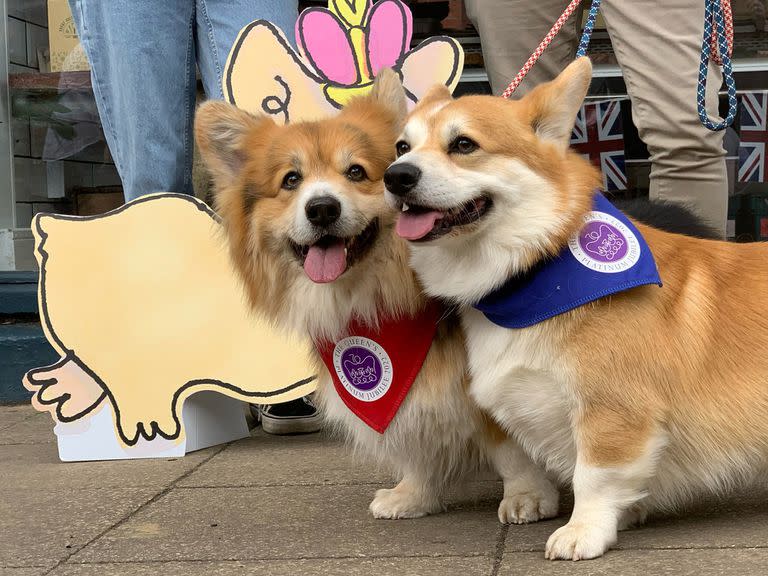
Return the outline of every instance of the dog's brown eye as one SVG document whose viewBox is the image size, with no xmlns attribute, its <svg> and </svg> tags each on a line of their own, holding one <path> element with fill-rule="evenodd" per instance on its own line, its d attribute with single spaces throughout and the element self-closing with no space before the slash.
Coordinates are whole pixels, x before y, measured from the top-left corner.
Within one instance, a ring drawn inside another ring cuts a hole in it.
<svg viewBox="0 0 768 576">
<path fill-rule="evenodd" d="M 407 153 L 411 150 L 410 146 L 407 142 L 403 141 L 399 141 L 396 145 L 396 149 L 397 157 L 399 157 Z"/>
<path fill-rule="evenodd" d="M 282 188 L 289 190 L 292 190 L 298 187 L 298 186 L 301 181 L 301 176 L 298 172 L 292 171 L 285 175 L 282 182 Z"/>
<path fill-rule="evenodd" d="M 469 154 L 473 152 L 480 147 L 474 141 L 467 137 L 463 136 L 459 136 L 452 142 L 449 148 L 449 152 L 454 153 L 465 154 Z"/>
<path fill-rule="evenodd" d="M 356 182 L 361 181 L 366 178 L 366 174 L 365 170 L 362 166 L 358 165 L 352 165 L 347 171 L 346 175 L 349 180 Z"/>
</svg>

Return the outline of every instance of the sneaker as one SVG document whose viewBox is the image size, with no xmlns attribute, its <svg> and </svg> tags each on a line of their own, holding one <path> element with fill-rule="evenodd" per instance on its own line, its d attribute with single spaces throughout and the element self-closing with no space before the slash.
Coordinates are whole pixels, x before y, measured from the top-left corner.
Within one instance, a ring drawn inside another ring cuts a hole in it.
<svg viewBox="0 0 768 576">
<path fill-rule="evenodd" d="M 318 432 L 322 427 L 321 418 L 309 395 L 295 400 L 284 403 L 260 406 L 260 416 L 262 427 L 266 433 L 278 435 L 303 434 Z"/>
</svg>

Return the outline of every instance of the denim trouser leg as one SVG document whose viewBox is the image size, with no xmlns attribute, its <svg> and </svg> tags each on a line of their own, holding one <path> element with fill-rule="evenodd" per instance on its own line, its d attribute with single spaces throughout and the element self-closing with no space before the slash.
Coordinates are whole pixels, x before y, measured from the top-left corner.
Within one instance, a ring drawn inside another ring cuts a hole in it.
<svg viewBox="0 0 768 576">
<path fill-rule="evenodd" d="M 222 77 L 229 53 L 240 31 L 250 22 L 260 19 L 268 20 L 279 26 L 285 33 L 289 40 L 294 41 L 294 32 L 297 15 L 297 0 L 206 0 L 196 0 L 197 10 L 197 18 L 196 43 L 198 51 L 198 63 L 205 91 L 209 98 L 222 99 Z"/>
<path fill-rule="evenodd" d="M 206 91 L 213 97 L 221 98 L 221 73 L 231 46 L 240 29 L 253 20 L 260 18 L 270 19 L 287 27 L 291 37 L 297 0 L 69 0 L 80 37 L 91 64 L 94 91 L 107 140 L 122 180 L 126 201 L 158 190 L 192 194 L 192 120 L 195 98 L 195 67 L 198 57 Z"/>
</svg>

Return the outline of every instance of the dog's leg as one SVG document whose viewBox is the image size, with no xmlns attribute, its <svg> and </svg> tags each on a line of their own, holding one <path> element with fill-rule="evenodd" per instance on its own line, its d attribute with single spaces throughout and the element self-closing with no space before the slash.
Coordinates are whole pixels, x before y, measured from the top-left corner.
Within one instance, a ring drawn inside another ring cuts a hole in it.
<svg viewBox="0 0 768 576">
<path fill-rule="evenodd" d="M 416 518 L 444 511 L 444 506 L 441 500 L 442 482 L 432 475 L 428 476 L 409 471 L 395 488 L 378 490 L 369 508 L 375 518 L 386 519 L 399 519 Z"/>
<path fill-rule="evenodd" d="M 570 521 L 552 534 L 547 543 L 545 556 L 550 559 L 569 559 L 576 560 L 594 558 L 602 555 L 616 542 L 619 524 L 627 510 L 645 496 L 648 481 L 654 474 L 658 459 L 666 443 L 666 437 L 647 422 L 620 418 L 617 411 L 611 411 L 609 420 L 604 411 L 601 415 L 585 414 L 576 425 L 577 457 L 573 480 L 574 498 L 574 508 Z"/>
<path fill-rule="evenodd" d="M 649 507 L 645 499 L 635 503 L 623 512 L 619 520 L 618 527 L 618 531 L 622 531 L 639 526 L 645 522 L 649 511 Z"/>
<path fill-rule="evenodd" d="M 537 466 L 514 439 L 509 438 L 490 448 L 491 461 L 504 482 L 504 496 L 498 509 L 499 520 L 503 523 L 523 524 L 557 516 L 560 493 L 547 477 L 543 469 Z"/>
</svg>

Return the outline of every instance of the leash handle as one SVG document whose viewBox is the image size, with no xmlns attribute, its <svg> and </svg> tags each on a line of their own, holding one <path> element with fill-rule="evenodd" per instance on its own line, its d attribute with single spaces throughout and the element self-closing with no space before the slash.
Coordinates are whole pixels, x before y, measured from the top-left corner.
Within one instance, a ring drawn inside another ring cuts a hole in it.
<svg viewBox="0 0 768 576">
<path fill-rule="evenodd" d="M 700 120 L 705 127 L 712 131 L 721 131 L 731 125 L 736 115 L 738 104 L 736 96 L 736 87 L 733 75 L 731 55 L 733 44 L 733 30 L 730 0 L 705 0 L 705 17 L 697 93 L 697 107 Z M 706 110 L 706 90 L 710 58 L 716 62 L 722 62 L 723 76 L 727 90 L 729 107 L 727 117 L 718 123 L 713 123 Z"/>
</svg>

